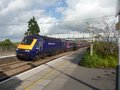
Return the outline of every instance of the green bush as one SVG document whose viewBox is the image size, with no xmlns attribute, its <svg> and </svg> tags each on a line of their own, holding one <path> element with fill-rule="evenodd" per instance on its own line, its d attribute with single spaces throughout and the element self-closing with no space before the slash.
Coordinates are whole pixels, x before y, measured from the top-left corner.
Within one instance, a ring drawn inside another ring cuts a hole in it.
<svg viewBox="0 0 120 90">
<path fill-rule="evenodd" d="M 118 57 L 118 48 L 117 44 L 113 43 L 99 42 L 95 42 L 94 45 L 93 57 L 92 55 L 91 57 L 89 52 L 91 51 L 86 51 L 86 53 L 85 53 L 81 62 L 80 65 L 93 68 L 115 68 L 118 62 L 117 63 Z"/>
<path fill-rule="evenodd" d="M 0 42 L 0 47 L 2 50 L 3 51 L 10 50 L 11 48 L 15 48 L 15 44 L 10 41 L 12 40 L 8 39 L 3 40 L 5 41 Z"/>
<path fill-rule="evenodd" d="M 92 57 L 90 56 L 88 52 L 85 54 L 84 53 L 83 59 L 80 64 L 83 66 L 89 67 L 92 68 L 115 68 L 117 64 L 117 58 L 116 58 L 112 56 L 106 57 L 108 58 L 103 58 L 99 57 L 95 52 Z"/>
<path fill-rule="evenodd" d="M 118 47 L 116 43 L 110 42 L 95 42 L 94 45 L 94 50 L 98 56 L 99 55 L 101 57 L 107 58 L 105 57 L 113 56 L 117 57 L 118 55 Z"/>
</svg>

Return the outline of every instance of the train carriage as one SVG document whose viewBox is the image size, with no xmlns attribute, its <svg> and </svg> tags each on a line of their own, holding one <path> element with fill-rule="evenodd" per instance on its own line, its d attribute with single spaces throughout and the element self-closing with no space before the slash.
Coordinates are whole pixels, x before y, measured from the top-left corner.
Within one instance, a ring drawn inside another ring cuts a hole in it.
<svg viewBox="0 0 120 90">
<path fill-rule="evenodd" d="M 75 50 L 77 49 L 76 44 L 74 41 L 70 40 L 66 40 L 66 51 Z"/>
<path fill-rule="evenodd" d="M 36 57 L 37 56 L 43 57 L 42 56 L 55 54 L 55 53 L 64 51 L 66 47 L 65 46 L 65 40 L 64 40 L 53 38 L 43 36 L 33 35 L 32 36 L 28 36 L 24 38 L 20 44 L 18 46 L 16 50 L 16 53 L 17 57 L 21 59 L 22 58 L 32 60 L 34 60 Z"/>
</svg>

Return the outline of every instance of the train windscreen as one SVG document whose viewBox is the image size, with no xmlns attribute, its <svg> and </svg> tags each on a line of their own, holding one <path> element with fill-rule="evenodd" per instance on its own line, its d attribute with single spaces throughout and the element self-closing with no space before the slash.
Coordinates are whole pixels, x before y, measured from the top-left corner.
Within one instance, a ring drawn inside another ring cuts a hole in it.
<svg viewBox="0 0 120 90">
<path fill-rule="evenodd" d="M 24 38 L 21 43 L 22 44 L 26 45 L 30 45 L 33 41 L 33 39 L 28 38 Z"/>
</svg>

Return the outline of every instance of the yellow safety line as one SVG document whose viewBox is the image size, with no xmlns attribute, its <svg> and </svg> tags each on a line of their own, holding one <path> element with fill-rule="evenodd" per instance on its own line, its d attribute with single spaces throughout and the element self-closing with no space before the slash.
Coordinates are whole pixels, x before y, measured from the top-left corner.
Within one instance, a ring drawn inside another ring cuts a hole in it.
<svg viewBox="0 0 120 90">
<path fill-rule="evenodd" d="M 35 81 L 30 85 L 23 90 L 29 90 L 30 89 L 39 82 L 40 82 L 44 81 L 47 77 L 51 75 L 52 72 L 54 72 L 54 69 L 50 70 L 48 70 L 50 71 L 46 73 L 41 77 L 37 80 Z M 62 65 L 66 64 L 68 62 L 66 61 L 65 61 L 59 65 L 58 66 L 57 68 L 62 67 Z"/>
<path fill-rule="evenodd" d="M 33 87 L 33 86 L 39 82 L 40 82 L 44 81 L 47 77 L 51 75 L 52 72 L 54 72 L 54 70 L 50 70 L 50 71 L 43 75 L 41 78 L 34 82 L 25 89 L 23 90 L 28 90 Z M 58 66 L 59 67 L 67 62 L 65 60 L 63 63 Z"/>
</svg>

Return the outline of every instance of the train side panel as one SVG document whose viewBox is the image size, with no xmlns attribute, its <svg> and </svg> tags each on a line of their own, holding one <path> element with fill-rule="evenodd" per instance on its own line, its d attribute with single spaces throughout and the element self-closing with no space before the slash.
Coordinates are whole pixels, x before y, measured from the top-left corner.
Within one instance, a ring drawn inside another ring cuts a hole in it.
<svg viewBox="0 0 120 90">
<path fill-rule="evenodd" d="M 54 54 L 54 53 L 62 51 L 64 47 L 63 46 L 63 42 L 62 44 L 61 40 L 57 39 L 50 39 L 48 38 L 44 40 L 43 47 L 43 52 L 49 54 Z"/>
</svg>

